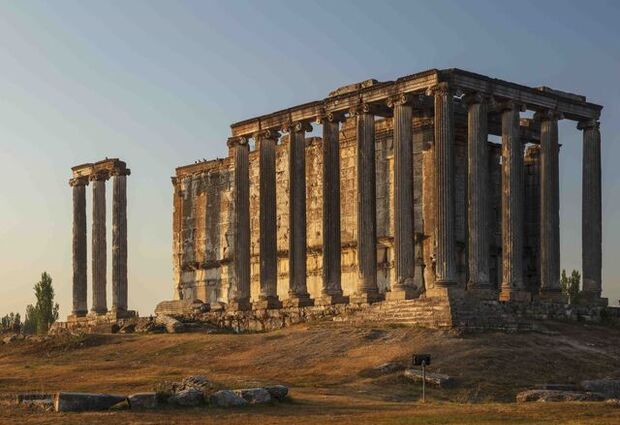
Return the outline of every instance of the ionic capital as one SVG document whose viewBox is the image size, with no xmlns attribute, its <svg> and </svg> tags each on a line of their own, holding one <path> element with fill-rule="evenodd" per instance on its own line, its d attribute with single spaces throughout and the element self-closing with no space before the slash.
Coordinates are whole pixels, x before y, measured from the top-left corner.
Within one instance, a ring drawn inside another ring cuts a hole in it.
<svg viewBox="0 0 620 425">
<path fill-rule="evenodd" d="M 352 107 L 351 106 L 350 113 L 353 117 L 354 116 L 365 114 L 376 114 L 379 110 L 380 108 L 376 105 L 368 103 L 362 102 L 360 102 Z"/>
<path fill-rule="evenodd" d="M 227 141 L 227 144 L 228 148 L 234 148 L 240 146 L 247 146 L 248 144 L 248 138 L 244 136 L 239 136 L 237 137 L 229 137 Z"/>
<path fill-rule="evenodd" d="M 255 133 L 254 136 L 255 140 L 266 139 L 274 140 L 276 141 L 280 138 L 281 134 L 280 132 L 274 129 L 265 129 L 267 130 L 262 130 Z"/>
<path fill-rule="evenodd" d="M 89 180 L 88 176 L 78 176 L 70 179 L 69 180 L 69 184 L 71 187 L 78 186 L 84 186 L 88 185 Z"/>
<path fill-rule="evenodd" d="M 342 122 L 346 121 L 346 115 L 344 111 L 327 112 L 323 110 L 318 116 L 317 114 L 316 123 L 318 124 L 322 124 L 326 122 Z"/>
<path fill-rule="evenodd" d="M 100 170 L 90 175 L 89 178 L 90 181 L 105 181 L 109 180 L 110 176 L 110 172 L 107 170 Z"/>
<path fill-rule="evenodd" d="M 394 96 L 388 98 L 386 103 L 388 107 L 393 108 L 396 106 L 402 106 L 404 105 L 413 106 L 415 100 L 413 95 L 408 93 L 405 93 Z"/>
<path fill-rule="evenodd" d="M 301 121 L 297 122 L 293 122 L 285 125 L 282 130 L 285 132 L 291 133 L 296 132 L 308 132 L 312 131 L 312 127 L 310 123 L 304 121 Z"/>
<path fill-rule="evenodd" d="M 129 168 L 125 168 L 123 169 L 115 169 L 111 170 L 110 175 L 113 176 L 128 176 L 131 174 L 131 170 Z"/>
<path fill-rule="evenodd" d="M 484 103 L 489 101 L 488 97 L 483 94 L 479 92 L 472 92 L 464 95 L 462 99 L 463 104 L 469 107 L 471 105 Z"/>
<path fill-rule="evenodd" d="M 596 130 L 600 129 L 600 123 L 599 121 L 595 119 L 590 119 L 592 120 L 579 121 L 577 127 L 577 129 L 582 130 Z"/>
<path fill-rule="evenodd" d="M 564 117 L 563 113 L 562 113 L 558 111 L 548 109 L 546 110 L 537 111 L 534 115 L 534 121 L 540 122 L 543 121 L 555 121 L 563 119 Z"/>
<path fill-rule="evenodd" d="M 454 87 L 447 82 L 441 82 L 437 84 L 428 88 L 426 92 L 428 96 L 442 95 L 446 95 L 450 96 L 454 95 L 455 91 Z"/>
<path fill-rule="evenodd" d="M 525 112 L 526 108 L 525 104 L 516 101 L 511 99 L 507 100 L 500 100 L 494 99 L 495 111 L 501 112 L 511 110 L 515 110 L 521 112 Z"/>
</svg>

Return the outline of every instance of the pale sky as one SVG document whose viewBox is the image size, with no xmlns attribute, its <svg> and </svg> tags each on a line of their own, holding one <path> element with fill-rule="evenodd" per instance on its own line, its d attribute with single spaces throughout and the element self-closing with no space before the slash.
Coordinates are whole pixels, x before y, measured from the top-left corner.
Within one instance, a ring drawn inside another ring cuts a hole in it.
<svg viewBox="0 0 620 425">
<path fill-rule="evenodd" d="M 0 1 L 0 314 L 23 310 L 34 298 L 32 288 L 43 270 L 52 274 L 63 319 L 71 308 L 71 191 L 67 183 L 72 165 L 118 156 L 133 170 L 128 182 L 129 270 L 129 306 L 144 315 L 150 314 L 158 301 L 172 297 L 171 225 L 172 187 L 170 180 L 175 167 L 201 159 L 225 156 L 230 123 L 324 97 L 334 88 L 369 78 L 387 80 L 431 68 L 456 67 L 532 86 L 543 85 L 588 96 L 588 100 L 602 105 L 604 254 L 603 263 L 603 289 L 614 306 L 620 297 L 620 200 L 620 118 L 620 1 L 587 1 L 334 1 L 53 1 Z M 562 268 L 581 270 L 581 134 L 569 120 L 560 123 L 561 161 L 561 222 Z M 90 195 L 86 212 L 90 222 Z M 107 203 L 111 207 L 111 184 Z"/>
</svg>

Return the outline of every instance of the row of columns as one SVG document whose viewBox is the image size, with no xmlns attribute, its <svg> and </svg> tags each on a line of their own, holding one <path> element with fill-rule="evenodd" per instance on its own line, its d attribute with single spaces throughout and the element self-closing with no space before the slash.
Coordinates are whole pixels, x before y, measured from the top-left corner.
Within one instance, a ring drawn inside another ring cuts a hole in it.
<svg viewBox="0 0 620 425">
<path fill-rule="evenodd" d="M 500 300 L 528 301 L 532 297 L 525 287 L 523 275 L 523 148 L 520 133 L 520 113 L 524 106 L 514 101 L 493 102 L 493 106 L 501 115 L 502 137 L 502 274 Z M 468 110 L 468 289 L 492 294 L 489 266 L 489 215 L 487 210 L 488 166 L 487 154 L 489 99 L 481 94 L 471 93 L 462 98 Z M 436 288 L 450 288 L 457 284 L 455 229 L 454 144 L 454 92 L 447 83 L 441 83 L 429 90 L 434 99 L 434 142 L 436 234 Z M 394 116 L 394 215 L 395 277 L 388 299 L 404 299 L 416 296 L 414 284 L 414 242 L 412 128 L 413 101 L 411 95 L 398 95 L 387 100 Z M 357 248 L 358 280 L 350 301 L 355 303 L 374 302 L 381 298 L 377 286 L 377 256 L 375 142 L 375 111 L 373 105 L 361 103 L 349 111 L 350 117 L 356 120 L 357 160 Z M 560 288 L 558 120 L 563 117 L 555 111 L 540 111 L 534 117 L 541 122 L 541 244 L 540 248 L 541 298 L 557 301 L 562 300 Z M 345 119 L 343 113 L 320 116 L 319 121 L 323 126 L 323 285 L 320 305 L 345 302 L 340 281 L 341 254 L 340 223 L 339 124 Z M 306 278 L 305 132 L 312 130 L 308 123 L 300 122 L 285 127 L 290 135 L 289 158 L 289 298 L 285 303 L 290 306 L 302 306 L 314 304 L 307 291 Z M 260 296 L 253 308 L 280 308 L 282 304 L 277 295 L 276 192 L 275 158 L 279 131 L 265 130 L 254 135 L 259 154 Z M 600 135 L 597 121 L 578 124 L 584 131 L 583 223 L 584 290 L 600 297 L 601 288 Z M 235 273 L 237 281 L 231 297 L 231 308 L 250 309 L 249 147 L 246 137 L 229 138 L 229 145 L 235 164 L 236 206 Z"/>
<path fill-rule="evenodd" d="M 92 225 L 91 250 L 92 304 L 91 313 L 97 315 L 107 314 L 107 260 L 106 219 L 106 182 L 110 177 L 110 173 L 106 171 L 70 179 L 73 195 L 73 240 L 72 244 L 73 264 L 73 301 L 72 316 L 81 317 L 87 315 L 87 247 L 86 224 L 86 186 L 92 181 Z M 127 268 L 127 215 L 126 178 L 130 170 L 113 173 L 112 262 L 112 312 L 120 314 L 127 312 L 128 299 Z"/>
</svg>

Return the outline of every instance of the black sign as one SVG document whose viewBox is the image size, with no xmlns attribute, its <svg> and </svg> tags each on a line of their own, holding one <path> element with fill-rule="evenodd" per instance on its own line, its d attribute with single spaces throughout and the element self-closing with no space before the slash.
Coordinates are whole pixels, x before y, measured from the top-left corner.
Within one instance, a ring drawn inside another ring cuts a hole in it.
<svg viewBox="0 0 620 425">
<path fill-rule="evenodd" d="M 412 357 L 412 365 L 415 366 L 419 366 L 423 365 L 427 366 L 431 364 L 431 355 L 429 354 L 414 354 Z"/>
</svg>

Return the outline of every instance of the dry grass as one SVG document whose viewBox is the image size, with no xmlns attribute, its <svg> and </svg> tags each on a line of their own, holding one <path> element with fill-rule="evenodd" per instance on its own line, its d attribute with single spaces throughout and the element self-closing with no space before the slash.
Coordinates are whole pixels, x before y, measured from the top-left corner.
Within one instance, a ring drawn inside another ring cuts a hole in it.
<svg viewBox="0 0 620 425">
<path fill-rule="evenodd" d="M 308 326 L 298 326 L 266 334 L 233 335 L 229 334 L 130 335 L 93 336 L 43 343 L 22 342 L 0 347 L 0 395 L 30 390 L 43 391 L 65 390 L 122 393 L 150 390 L 161 380 L 176 380 L 186 375 L 201 373 L 231 388 L 282 382 L 292 388 L 293 403 L 241 410 L 170 410 L 155 412 L 96 413 L 65 415 L 26 411 L 16 406 L 0 405 L 0 423 L 10 423 L 19 419 L 20 423 L 216 423 L 341 423 L 403 424 L 484 423 L 569 423 L 620 424 L 620 410 L 601 404 L 533 404 L 523 405 L 500 403 L 513 400 L 518 391 L 543 382 L 565 383 L 606 376 L 620 376 L 620 330 L 605 327 L 568 324 L 547 325 L 551 332 L 514 334 L 490 333 L 461 337 L 442 332 L 400 327 L 366 327 L 347 324 L 324 323 Z M 433 354 L 432 370 L 449 374 L 457 378 L 458 386 L 451 389 L 429 391 L 432 404 L 418 404 L 419 388 L 394 375 L 370 377 L 368 370 L 387 361 L 406 361 L 413 352 L 429 352 Z"/>
</svg>

